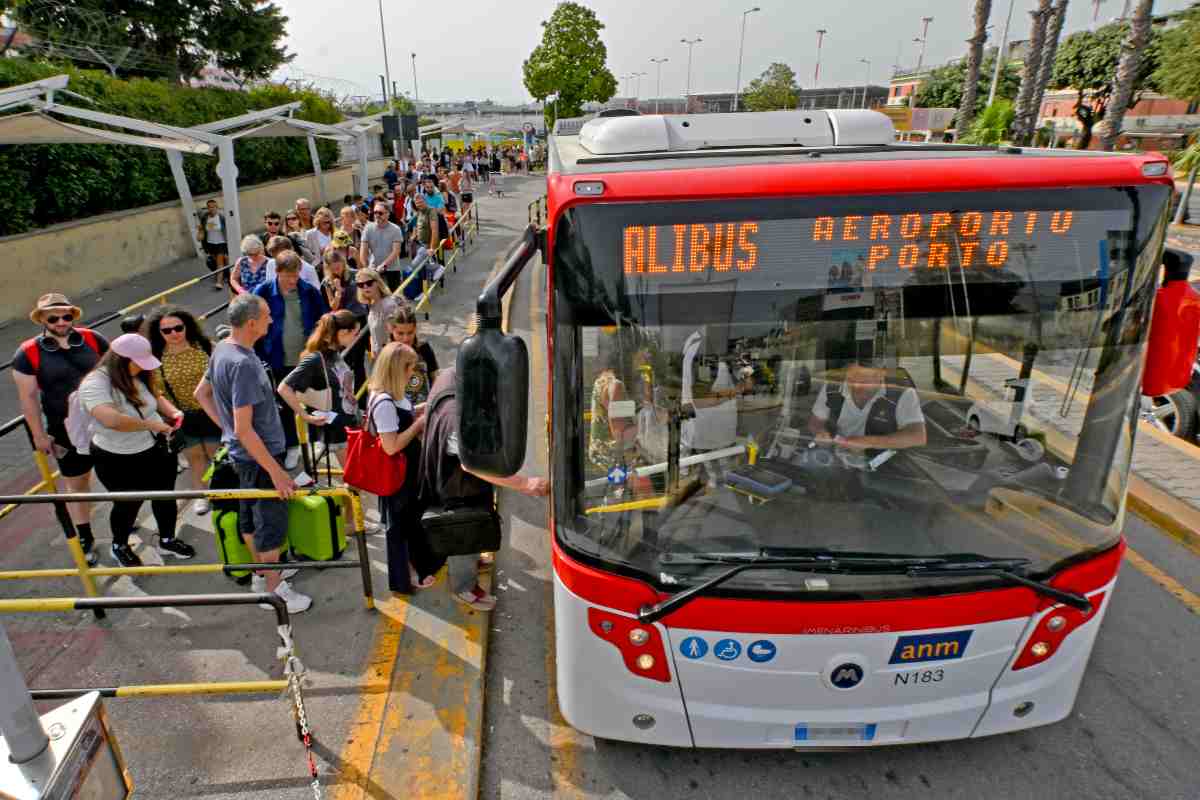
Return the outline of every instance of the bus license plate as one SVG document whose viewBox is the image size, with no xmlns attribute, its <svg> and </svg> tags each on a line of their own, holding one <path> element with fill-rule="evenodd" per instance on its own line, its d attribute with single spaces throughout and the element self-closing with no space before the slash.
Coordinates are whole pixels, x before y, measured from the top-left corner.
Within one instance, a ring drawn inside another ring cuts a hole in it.
<svg viewBox="0 0 1200 800">
<path fill-rule="evenodd" d="M 827 725 L 810 725 L 800 724 L 795 727 L 794 738 L 795 742 L 837 742 L 872 741 L 876 733 L 876 724 L 863 724 Z"/>
</svg>

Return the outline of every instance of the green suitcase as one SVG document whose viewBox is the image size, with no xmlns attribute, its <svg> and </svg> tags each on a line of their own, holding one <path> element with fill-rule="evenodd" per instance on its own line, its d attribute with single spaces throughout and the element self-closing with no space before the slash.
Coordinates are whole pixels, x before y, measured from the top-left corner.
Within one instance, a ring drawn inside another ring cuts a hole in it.
<svg viewBox="0 0 1200 800">
<path fill-rule="evenodd" d="M 253 563 L 254 559 L 237 529 L 238 525 L 238 514 L 236 510 L 224 510 L 214 509 L 212 513 L 218 552 L 222 563 Z M 235 570 L 226 574 L 238 583 L 244 585 L 250 582 L 250 572 L 245 570 Z"/>
<path fill-rule="evenodd" d="M 293 555 L 300 560 L 323 561 L 339 559 L 346 547 L 345 518 L 339 498 L 306 495 L 294 498 L 289 502 L 288 519 L 288 539 Z"/>
</svg>

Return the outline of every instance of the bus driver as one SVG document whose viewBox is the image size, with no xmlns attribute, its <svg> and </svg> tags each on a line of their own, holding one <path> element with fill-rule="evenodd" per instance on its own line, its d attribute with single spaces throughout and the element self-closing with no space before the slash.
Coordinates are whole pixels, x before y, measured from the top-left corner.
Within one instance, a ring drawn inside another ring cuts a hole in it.
<svg viewBox="0 0 1200 800">
<path fill-rule="evenodd" d="M 815 401 L 808 424 L 809 430 L 819 444 L 833 444 L 853 450 L 881 450 L 919 447 L 926 444 L 926 427 L 918 396 L 914 388 L 887 385 L 885 381 L 886 367 L 877 360 L 858 356 L 847 368 L 845 380 L 839 387 L 825 384 Z"/>
</svg>

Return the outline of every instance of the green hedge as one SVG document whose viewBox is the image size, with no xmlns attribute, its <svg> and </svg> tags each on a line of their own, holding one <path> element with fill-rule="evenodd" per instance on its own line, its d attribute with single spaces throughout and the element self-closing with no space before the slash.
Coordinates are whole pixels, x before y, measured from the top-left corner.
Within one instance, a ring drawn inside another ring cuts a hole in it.
<svg viewBox="0 0 1200 800">
<path fill-rule="evenodd" d="M 164 153 L 156 149 L 113 145 L 0 145 L 0 237 L 71 220 L 178 199 L 176 188 Z M 17 58 L 0 58 L 0 89 L 64 73 L 70 74 L 69 90 L 93 99 L 94 106 L 72 97 L 59 95 L 60 102 L 156 122 L 188 127 L 298 100 L 303 104 L 296 117 L 329 124 L 341 120 L 341 114 L 321 94 L 272 85 L 239 92 L 216 89 L 195 89 L 158 80 L 117 80 L 103 72 Z M 235 145 L 239 185 L 244 186 L 312 172 L 311 161 L 304 138 L 239 140 Z M 216 156 L 185 156 L 185 170 L 193 194 L 219 191 L 220 183 L 215 171 Z M 318 139 L 318 150 L 323 167 L 337 161 L 337 143 Z"/>
</svg>

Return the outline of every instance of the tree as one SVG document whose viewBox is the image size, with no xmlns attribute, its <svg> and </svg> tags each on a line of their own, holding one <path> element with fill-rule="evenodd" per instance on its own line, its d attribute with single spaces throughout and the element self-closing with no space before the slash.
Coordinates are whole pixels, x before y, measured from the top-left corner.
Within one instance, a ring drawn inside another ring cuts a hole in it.
<svg viewBox="0 0 1200 800">
<path fill-rule="evenodd" d="M 761 75 L 750 82 L 742 96 L 741 103 L 748 111 L 764 111 L 793 108 L 797 107 L 800 89 L 795 73 L 788 65 L 775 61 Z"/>
<path fill-rule="evenodd" d="M 1122 21 L 1091 31 L 1081 31 L 1071 35 L 1060 45 L 1050 82 L 1052 89 L 1071 88 L 1078 92 L 1073 113 L 1083 127 L 1077 147 L 1086 150 L 1091 142 L 1094 126 L 1104 118 L 1113 93 L 1122 44 L 1129 26 Z M 1133 86 L 1134 95 L 1143 90 L 1155 88 L 1153 76 L 1158 64 L 1159 41 L 1156 33 L 1151 29 L 1148 42 L 1144 47 Z"/>
<path fill-rule="evenodd" d="M 958 107 L 959 111 L 955 126 L 957 131 L 969 130 L 971 122 L 975 115 L 980 73 L 980 63 L 987 34 L 986 28 L 991 11 L 991 0 L 976 0 L 974 11 L 974 35 L 968 40 L 969 48 L 967 53 L 961 103 Z"/>
<path fill-rule="evenodd" d="M 1031 12 L 1032 24 L 1028 50 L 1020 90 L 1017 97 L 1013 127 L 1013 140 L 1018 144 L 1027 144 L 1032 135 L 1039 108 L 1032 106 L 1034 98 L 1034 90 L 1038 80 L 1047 24 L 1052 11 L 1051 0 L 1038 0 L 1038 7 L 1036 11 Z"/>
<path fill-rule="evenodd" d="M 971 144 L 988 145 L 996 145 L 1001 143 L 1006 137 L 1013 120 L 1014 112 L 1013 104 L 1009 99 L 999 98 L 978 115 L 975 119 L 970 129 L 964 134 L 958 137 L 958 141 Z"/>
<path fill-rule="evenodd" d="M 1030 105 L 1033 110 L 1030 128 L 1036 127 L 1045 93 L 1048 84 L 1051 76 L 1059 42 L 1064 24 L 1068 0 L 1058 0 L 1048 23 L 1039 64 L 1037 81 L 1034 87 Z"/>
<path fill-rule="evenodd" d="M 599 35 L 604 26 L 592 10 L 576 2 L 560 2 L 548 21 L 541 22 L 544 30 L 542 40 L 522 66 L 525 87 L 532 97 L 544 103 L 544 114 L 548 130 L 552 130 L 556 117 L 582 116 L 584 102 L 607 102 L 617 92 L 617 81 L 606 65 L 607 49 Z M 544 102 L 552 96 L 556 97 L 554 104 Z"/>
<path fill-rule="evenodd" d="M 1154 75 L 1159 90 L 1170 96 L 1187 100 L 1200 100 L 1200 60 L 1197 56 L 1200 51 L 1200 4 L 1195 4 L 1181 15 L 1181 21 L 1177 26 L 1162 33 L 1160 43 L 1160 64 Z"/>
<path fill-rule="evenodd" d="M 1123 40 L 1120 59 L 1117 67 L 1114 90 L 1101 131 L 1101 146 L 1103 150 L 1113 150 L 1119 137 L 1125 113 L 1130 106 L 1138 79 L 1143 52 L 1150 35 L 1154 0 L 1138 0 L 1126 35 Z"/>
<path fill-rule="evenodd" d="M 961 60 L 933 69 L 922 82 L 915 99 L 916 106 L 930 108 L 961 108 L 964 100 L 963 93 L 967 71 L 966 59 Z M 980 67 L 976 85 L 976 96 L 973 115 L 981 112 L 990 90 L 990 83 L 994 68 L 996 55 L 994 51 L 986 55 Z M 1020 81 L 1020 69 L 1012 62 L 1006 62 L 1002 67 L 997 90 L 997 99 L 1004 98 L 1012 99 L 1016 97 Z"/>
<path fill-rule="evenodd" d="M 244 82 L 268 77 L 276 68 L 292 59 L 282 44 L 288 20 L 278 6 L 268 0 L 228 0 L 219 3 L 206 0 L 76 0 L 70 3 L 53 0 L 6 0 L 19 24 L 42 42 L 44 51 L 86 67 L 99 61 L 120 77 L 167 77 L 174 82 L 196 76 L 202 67 L 211 62 L 235 75 Z"/>
</svg>

